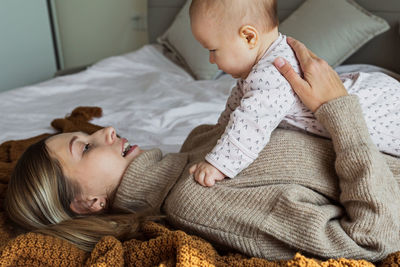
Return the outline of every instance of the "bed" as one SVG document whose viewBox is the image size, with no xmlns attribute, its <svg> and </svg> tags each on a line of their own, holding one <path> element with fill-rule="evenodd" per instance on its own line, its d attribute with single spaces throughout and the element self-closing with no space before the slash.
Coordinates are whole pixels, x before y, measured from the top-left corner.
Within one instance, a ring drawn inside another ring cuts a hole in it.
<svg viewBox="0 0 400 267">
<path fill-rule="evenodd" d="M 40 134 L 44 132 L 54 132 L 50 125 L 52 119 L 64 117 L 77 106 L 100 106 L 103 110 L 103 116 L 92 121 L 93 123 L 104 126 L 114 126 L 119 134 L 140 145 L 144 148 L 158 146 L 165 152 L 176 152 L 191 129 L 202 123 L 213 123 L 217 120 L 218 112 L 224 108 L 224 100 L 233 82 L 230 77 L 222 77 L 217 81 L 205 81 L 197 82 L 184 70 L 165 57 L 160 46 L 154 45 L 148 45 L 136 51 L 128 54 L 106 59 L 92 66 L 85 71 L 76 74 L 58 77 L 42 83 L 5 92 L 0 96 L 1 102 L 0 124 L 3 125 L 0 142 L 12 139 L 22 139 Z"/>
<path fill-rule="evenodd" d="M 186 52 L 176 45 L 176 29 L 187 23 L 187 17 L 182 17 L 182 10 L 188 3 L 184 0 L 148 0 L 148 16 L 149 44 L 129 53 L 104 59 L 98 62 L 81 72 L 57 77 L 44 82 L 0 93 L 0 143 L 10 140 L 20 140 L 46 133 L 55 133 L 50 123 L 53 119 L 66 117 L 77 106 L 94 106 L 101 107 L 103 112 L 101 117 L 93 119 L 91 123 L 103 126 L 114 126 L 119 134 L 144 148 L 159 147 L 165 153 L 178 151 L 185 138 L 194 127 L 203 124 L 214 124 L 223 109 L 231 88 L 236 80 L 207 65 L 207 71 L 202 73 L 203 67 L 196 66 L 198 58 L 207 63 L 203 51 L 197 55 L 197 59 L 188 57 L 187 53 L 194 54 L 197 47 L 188 47 Z M 360 36 L 361 40 L 347 40 L 349 31 L 345 37 L 332 35 L 331 38 L 341 38 L 347 42 L 356 42 L 358 46 L 350 45 L 350 50 L 343 47 L 340 55 L 332 55 L 332 47 L 318 49 L 324 38 L 299 34 L 293 27 L 306 12 L 315 12 L 310 6 L 321 0 L 278 0 L 279 19 L 284 32 L 301 40 L 314 50 L 318 50 L 320 56 L 324 56 L 326 51 L 330 53 L 327 57 L 338 72 L 365 71 L 382 71 L 400 80 L 400 0 L 356 0 L 358 4 L 370 12 L 364 19 L 373 25 L 363 23 L 359 27 L 372 27 L 365 30 L 366 35 Z M 330 22 L 326 27 L 341 26 Z M 376 19 L 373 14 L 387 22 Z M 327 33 L 325 28 L 321 26 L 321 30 Z M 358 32 L 358 27 L 350 30 Z M 343 0 L 345 6 L 350 2 Z M 187 35 L 181 39 L 189 40 Z"/>
<path fill-rule="evenodd" d="M 185 1 L 181 0 L 148 0 L 148 23 L 150 43 L 137 51 L 103 60 L 90 67 L 85 71 L 76 74 L 58 77 L 45 82 L 0 93 L 0 124 L 2 128 L 0 135 L 0 143 L 13 139 L 23 139 L 45 132 L 54 132 L 49 124 L 52 119 L 64 116 L 77 106 L 99 106 L 103 108 L 103 116 L 92 121 L 102 126 L 113 125 L 120 134 L 145 147 L 159 146 L 164 152 L 177 151 L 190 130 L 201 123 L 215 123 L 224 105 L 234 80 L 225 74 L 213 80 L 197 80 L 187 71 L 166 55 L 165 48 L 156 41 L 169 27 Z M 369 70 L 379 67 L 400 74 L 400 40 L 399 25 L 400 3 L 396 0 L 385 0 L 381 6 L 372 1 L 357 1 L 374 13 L 387 20 L 391 28 L 367 43 L 346 60 L 343 64 L 359 64 L 354 66 L 340 67 L 338 71 Z M 298 8 L 302 1 L 279 1 L 279 14 L 281 21 Z"/>
</svg>

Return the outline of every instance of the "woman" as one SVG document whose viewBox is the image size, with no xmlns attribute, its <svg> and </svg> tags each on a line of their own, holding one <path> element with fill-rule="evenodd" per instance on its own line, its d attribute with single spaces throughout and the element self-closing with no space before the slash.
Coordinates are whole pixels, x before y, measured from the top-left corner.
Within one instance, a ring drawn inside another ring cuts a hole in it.
<svg viewBox="0 0 400 267">
<path fill-rule="evenodd" d="M 297 55 L 304 73 L 303 81 L 283 59 L 276 59 L 276 66 L 289 81 L 301 99 L 315 114 L 332 136 L 332 141 L 292 131 L 278 129 L 274 133 L 269 144 L 262 152 L 257 160 L 234 179 L 221 181 L 211 188 L 205 188 L 196 183 L 189 173 L 190 166 L 203 159 L 205 154 L 214 146 L 225 126 L 201 125 L 191 132 L 182 147 L 181 152 L 162 156 L 160 150 L 141 151 L 139 147 L 127 145 L 127 140 L 119 138 L 110 126 L 91 135 L 72 133 L 56 135 L 33 146 L 22 156 L 11 179 L 6 200 L 6 210 L 12 219 L 25 228 L 55 235 L 73 242 L 83 249 L 90 250 L 101 237 L 110 234 L 122 239 L 132 237 L 136 231 L 136 227 L 147 210 L 161 211 L 172 225 L 203 237 L 215 243 L 252 256 L 274 260 L 292 258 L 297 251 L 323 258 L 341 257 L 362 258 L 371 261 L 379 261 L 392 252 L 400 250 L 400 217 L 398 207 L 400 203 L 399 175 L 400 160 L 381 154 L 371 141 L 356 97 L 348 95 L 337 75 L 327 64 L 305 48 L 301 43 L 290 39 L 290 43 Z M 107 213 L 111 210 L 131 210 L 135 215 L 92 214 Z"/>
</svg>

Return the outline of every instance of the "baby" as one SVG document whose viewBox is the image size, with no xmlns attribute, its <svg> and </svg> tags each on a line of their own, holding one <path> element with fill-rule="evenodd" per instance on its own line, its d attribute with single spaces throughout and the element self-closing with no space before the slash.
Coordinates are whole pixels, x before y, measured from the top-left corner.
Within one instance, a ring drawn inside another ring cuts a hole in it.
<svg viewBox="0 0 400 267">
<path fill-rule="evenodd" d="M 269 141 L 271 133 L 275 128 L 298 129 L 321 136 L 329 137 L 328 133 L 315 118 L 312 112 L 303 105 L 286 80 L 273 65 L 275 58 L 281 57 L 291 64 L 296 72 L 300 74 L 300 68 L 294 53 L 286 41 L 286 37 L 278 32 L 277 5 L 276 0 L 193 0 L 190 9 L 191 28 L 194 36 L 209 52 L 209 61 L 238 80 L 229 97 L 225 109 L 217 122 L 227 127 L 213 149 L 205 157 L 206 161 L 193 165 L 190 169 L 197 182 L 204 186 L 213 186 L 216 181 L 229 177 L 233 178 L 255 160 L 260 152 Z M 382 73 L 348 73 L 340 76 L 349 94 L 354 94 L 358 96 L 372 139 L 381 151 L 396 156 L 400 156 L 400 82 Z"/>
</svg>

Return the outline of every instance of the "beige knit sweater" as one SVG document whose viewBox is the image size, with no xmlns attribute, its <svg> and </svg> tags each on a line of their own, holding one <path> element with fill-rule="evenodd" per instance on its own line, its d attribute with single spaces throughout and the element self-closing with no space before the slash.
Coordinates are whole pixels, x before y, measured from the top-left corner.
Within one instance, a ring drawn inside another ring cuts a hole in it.
<svg viewBox="0 0 400 267">
<path fill-rule="evenodd" d="M 260 257 L 272 260 L 292 258 L 298 250 L 304 254 L 321 258 L 360 258 L 375 262 L 400 249 L 400 160 L 380 153 L 370 139 L 357 98 L 353 96 L 346 96 L 326 103 L 314 114 L 331 134 L 332 141 L 292 131 L 278 129 L 272 134 L 270 142 L 260 154 L 257 160 L 233 179 L 226 179 L 209 188 L 203 187 L 195 182 L 187 170 L 193 163 L 204 159 L 205 154 L 212 148 L 223 130 L 223 126 L 201 126 L 192 131 L 182 147 L 181 153 L 169 154 L 163 157 L 159 149 L 147 151 L 134 160 L 127 170 L 116 195 L 115 205 L 137 210 L 145 209 L 150 207 L 160 209 L 166 214 L 170 223 L 191 233 L 199 235 L 220 246 L 235 249 L 250 256 Z"/>
</svg>

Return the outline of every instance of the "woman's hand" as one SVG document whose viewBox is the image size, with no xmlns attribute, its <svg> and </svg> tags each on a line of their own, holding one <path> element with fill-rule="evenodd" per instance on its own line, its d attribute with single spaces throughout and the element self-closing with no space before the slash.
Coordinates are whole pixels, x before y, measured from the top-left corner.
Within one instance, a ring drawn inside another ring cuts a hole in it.
<svg viewBox="0 0 400 267">
<path fill-rule="evenodd" d="M 275 66 L 288 81 L 303 103 L 313 112 L 314 112 L 323 104 L 329 101 L 348 94 L 337 73 L 329 66 L 327 62 L 319 58 L 311 51 L 306 48 L 304 44 L 288 36 L 287 41 L 294 51 L 299 62 L 305 78 L 302 78 L 294 71 L 292 67 L 285 59 L 278 57 L 274 62 Z"/>
</svg>

